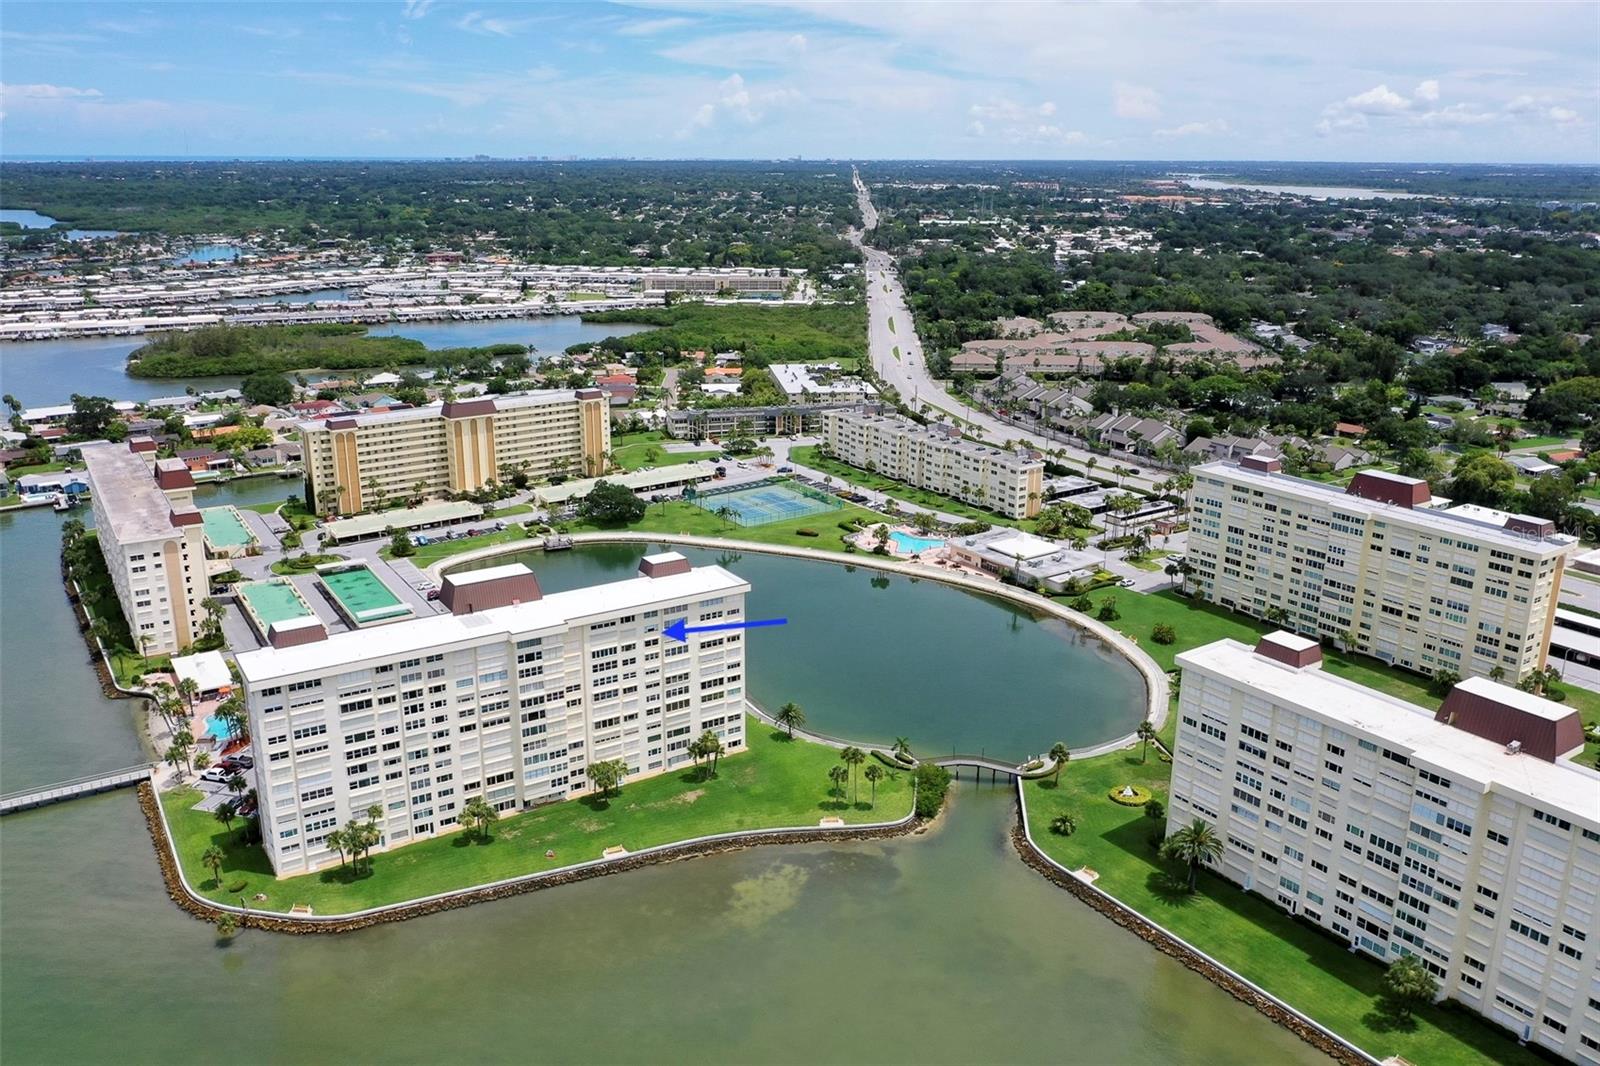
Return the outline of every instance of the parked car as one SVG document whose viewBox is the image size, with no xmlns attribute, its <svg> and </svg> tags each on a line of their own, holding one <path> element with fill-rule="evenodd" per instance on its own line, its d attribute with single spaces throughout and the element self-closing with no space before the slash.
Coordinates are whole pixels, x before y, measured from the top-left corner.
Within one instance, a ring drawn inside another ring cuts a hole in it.
<svg viewBox="0 0 1600 1066">
<path fill-rule="evenodd" d="M 777 473 L 791 473 L 795 469 L 790 465 L 777 466 Z"/>
<path fill-rule="evenodd" d="M 224 769 L 219 766 L 210 768 L 201 773 L 200 781 L 220 784 L 224 783 L 231 774 L 230 770 Z"/>
<path fill-rule="evenodd" d="M 253 768 L 253 756 L 247 755 L 238 755 L 233 758 L 242 769 L 249 769 Z"/>
<path fill-rule="evenodd" d="M 1128 588 L 1134 587 L 1135 583 L 1133 579 L 1125 576 L 1124 578 L 1120 579 L 1118 583 L 1121 587 Z"/>
<path fill-rule="evenodd" d="M 426 594 L 426 599 L 429 601 L 435 601 L 439 599 L 440 593 L 439 589 L 429 589 Z"/>
</svg>

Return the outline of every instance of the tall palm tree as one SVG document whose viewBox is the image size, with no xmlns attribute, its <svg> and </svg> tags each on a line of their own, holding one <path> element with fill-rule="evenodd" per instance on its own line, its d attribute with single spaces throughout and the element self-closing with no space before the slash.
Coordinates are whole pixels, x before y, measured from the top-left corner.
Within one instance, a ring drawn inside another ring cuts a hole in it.
<svg viewBox="0 0 1600 1066">
<path fill-rule="evenodd" d="M 869 782 L 871 786 L 871 805 L 875 807 L 876 784 L 887 776 L 887 771 L 877 763 L 873 763 L 864 769 L 864 776 Z"/>
<path fill-rule="evenodd" d="M 799 705 L 791 701 L 782 706 L 775 717 L 776 724 L 787 729 L 789 737 L 792 739 L 796 728 L 804 725 L 806 718 L 804 711 Z"/>
<path fill-rule="evenodd" d="M 848 766 L 852 787 L 852 803 L 854 803 L 857 795 L 854 774 L 855 769 L 866 761 L 866 753 L 859 748 L 850 746 L 842 750 L 840 758 Z"/>
<path fill-rule="evenodd" d="M 231 824 L 237 816 L 237 809 L 233 801 L 224 801 L 213 813 L 214 819 L 224 825 L 226 830 L 231 833 Z"/>
<path fill-rule="evenodd" d="M 1140 723 L 1136 733 L 1142 743 L 1141 756 L 1141 764 L 1146 761 L 1149 742 L 1157 737 L 1157 731 L 1150 721 L 1146 719 Z"/>
<path fill-rule="evenodd" d="M 892 747 L 892 753 L 897 760 L 904 761 L 910 761 L 912 757 L 909 739 L 905 737 L 896 737 Z"/>
<path fill-rule="evenodd" d="M 186 701 L 191 715 L 193 714 L 196 700 L 199 694 L 199 685 L 193 678 L 184 678 L 177 683 L 176 693 Z"/>
<path fill-rule="evenodd" d="M 831 783 L 831 791 L 842 797 L 844 784 L 850 773 L 844 765 L 833 765 L 828 772 L 828 776 Z"/>
<path fill-rule="evenodd" d="M 212 845 L 205 850 L 201 857 L 202 864 L 211 870 L 214 880 L 219 888 L 221 887 L 221 872 L 226 856 L 224 851 L 216 845 Z"/>
<path fill-rule="evenodd" d="M 1210 825 L 1198 817 L 1187 826 L 1174 832 L 1163 845 L 1163 854 L 1170 858 L 1185 863 L 1189 870 L 1188 891 L 1193 892 L 1196 886 L 1198 870 L 1202 864 L 1219 859 L 1225 847 Z"/>
<path fill-rule="evenodd" d="M 1048 754 L 1054 764 L 1053 784 L 1058 784 L 1061 772 L 1070 758 L 1070 750 L 1065 743 L 1057 741 L 1051 748 Z"/>
</svg>

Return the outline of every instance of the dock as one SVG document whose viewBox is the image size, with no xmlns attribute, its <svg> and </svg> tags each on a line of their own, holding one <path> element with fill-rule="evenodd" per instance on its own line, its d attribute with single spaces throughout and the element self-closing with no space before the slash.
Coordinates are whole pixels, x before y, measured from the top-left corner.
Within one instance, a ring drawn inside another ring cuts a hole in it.
<svg viewBox="0 0 1600 1066">
<path fill-rule="evenodd" d="M 137 766 L 62 782 L 36 789 L 0 796 L 0 816 L 45 806 L 77 798 L 135 786 L 140 782 L 153 779 L 154 764 L 144 764 Z"/>
</svg>

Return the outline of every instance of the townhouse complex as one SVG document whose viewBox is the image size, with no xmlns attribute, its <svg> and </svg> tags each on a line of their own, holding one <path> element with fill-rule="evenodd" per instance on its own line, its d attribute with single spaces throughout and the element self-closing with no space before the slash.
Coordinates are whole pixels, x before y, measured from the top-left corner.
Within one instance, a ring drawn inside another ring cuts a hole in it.
<svg viewBox="0 0 1600 1066">
<path fill-rule="evenodd" d="M 98 444 L 81 448 L 93 491 L 91 498 L 98 543 L 136 648 L 147 655 L 175 653 L 199 636 L 201 605 L 209 590 L 202 514 L 193 505 L 194 481 L 182 459 L 156 460 L 156 443 L 148 437 L 133 437 L 125 444 Z"/>
<path fill-rule="evenodd" d="M 1439 507 L 1424 481 L 1381 472 L 1358 472 L 1347 488 L 1284 475 L 1276 458 L 1252 455 L 1233 463 L 1212 463 L 1193 468 L 1186 587 L 1209 601 L 1307 633 L 1324 636 L 1383 661 L 1429 675 L 1444 669 L 1462 676 L 1502 676 L 1513 682 L 1544 666 L 1563 568 L 1576 539 L 1556 533 L 1551 521 L 1474 506 Z"/>
<path fill-rule="evenodd" d="M 654 776 L 690 761 L 686 749 L 705 729 L 716 733 L 730 752 L 744 749 L 744 645 L 737 631 L 673 641 L 661 631 L 676 619 L 694 624 L 741 617 L 749 584 L 718 566 L 693 567 L 677 552 L 646 556 L 632 579 L 546 596 L 528 568 L 514 564 L 446 576 L 440 597 L 451 613 L 329 636 L 314 619 L 271 627 L 268 647 L 238 656 L 257 755 L 254 767 L 265 848 L 279 877 L 314 870 L 340 858 L 325 844 L 326 833 L 377 806 L 383 851 L 452 830 L 465 801 L 479 794 L 499 810 L 520 809 L 589 791 L 586 766 L 604 760 L 625 761 L 630 779 Z"/>
<path fill-rule="evenodd" d="M 1438 981 L 1442 992 L 1529 1040 L 1574 1060 L 1600 1063 L 1600 773 L 1569 760 L 1585 744 L 1578 712 L 1480 677 L 1458 683 L 1436 713 L 1325 673 L 1316 642 L 1281 631 L 1262 638 L 1256 648 L 1228 639 L 1178 655 L 1183 672 L 1168 831 L 1200 818 L 1211 825 L 1225 848 L 1216 866 L 1224 877 L 1331 932 L 1356 950 L 1384 961 L 1415 954 Z"/>
<path fill-rule="evenodd" d="M 555 474 L 596 475 L 603 472 L 611 441 L 608 402 L 600 389 L 542 391 L 480 398 L 376 413 L 344 415 L 300 424 L 308 498 L 319 512 L 353 513 L 373 508 L 393 498 L 477 491 L 512 467 L 539 479 Z"/>
<path fill-rule="evenodd" d="M 823 438 L 835 457 L 851 465 L 998 512 L 1012 518 L 1033 517 L 1041 509 L 1044 463 L 1024 452 L 1014 452 L 969 441 L 897 417 L 830 410 L 823 415 Z"/>
</svg>

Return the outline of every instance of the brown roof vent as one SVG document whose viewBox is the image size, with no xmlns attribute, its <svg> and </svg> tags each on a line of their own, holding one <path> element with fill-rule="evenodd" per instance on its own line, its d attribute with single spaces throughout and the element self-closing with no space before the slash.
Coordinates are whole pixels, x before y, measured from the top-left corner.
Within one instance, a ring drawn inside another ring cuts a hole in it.
<svg viewBox="0 0 1600 1066">
<path fill-rule="evenodd" d="M 146 435 L 137 435 L 128 437 L 127 443 L 130 452 L 137 453 L 155 452 L 158 444 L 150 437 Z"/>
<path fill-rule="evenodd" d="M 1256 654 L 1296 669 L 1319 666 L 1323 660 L 1319 643 L 1315 640 L 1285 631 L 1280 630 L 1262 636 L 1255 649 Z"/>
<path fill-rule="evenodd" d="M 646 556 L 641 560 L 638 571 L 641 576 L 649 578 L 658 578 L 672 575 L 689 573 L 692 569 L 691 565 L 685 557 L 675 551 Z"/>
<path fill-rule="evenodd" d="M 301 617 L 272 623 L 268 630 L 268 643 L 275 648 L 283 648 L 303 645 L 325 640 L 328 636 L 326 628 L 321 621 L 313 617 Z"/>
<path fill-rule="evenodd" d="M 1262 455 L 1252 454 L 1241 458 L 1238 465 L 1242 468 L 1256 471 L 1277 473 L 1282 471 L 1282 463 L 1280 457 L 1273 455 Z"/>
<path fill-rule="evenodd" d="M 580 400 L 600 399 L 603 395 L 603 391 L 598 388 L 582 388 L 575 391 L 576 398 Z"/>
<path fill-rule="evenodd" d="M 185 462 L 180 459 L 172 458 L 156 460 L 154 473 L 155 481 L 160 488 L 167 491 L 195 487 L 195 482 Z"/>
<path fill-rule="evenodd" d="M 1425 480 L 1378 471 L 1364 471 L 1356 474 L 1347 487 L 1346 492 L 1362 498 L 1409 508 L 1426 505 L 1431 499 L 1431 493 Z"/>
<path fill-rule="evenodd" d="M 464 615 L 490 609 L 537 601 L 542 598 L 542 591 L 534 574 L 523 564 L 510 564 L 445 576 L 438 599 L 453 615 Z"/>
<path fill-rule="evenodd" d="M 1550 520 L 1527 515 L 1513 514 L 1508 517 L 1505 527 L 1508 531 L 1534 537 L 1545 538 L 1555 534 L 1555 523 Z"/>
<path fill-rule="evenodd" d="M 1544 698 L 1476 676 L 1454 685 L 1436 715 L 1436 720 L 1506 747 L 1508 754 L 1525 753 L 1549 762 L 1584 746 L 1583 725 L 1579 713 Z"/>
</svg>

